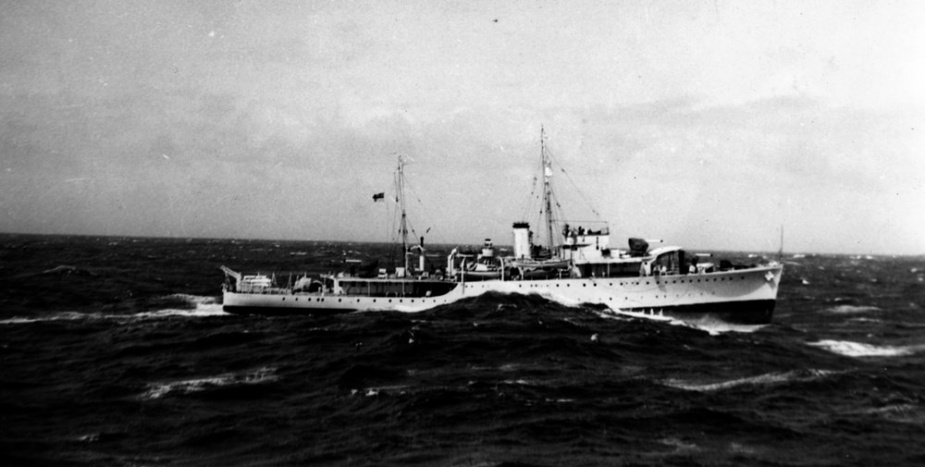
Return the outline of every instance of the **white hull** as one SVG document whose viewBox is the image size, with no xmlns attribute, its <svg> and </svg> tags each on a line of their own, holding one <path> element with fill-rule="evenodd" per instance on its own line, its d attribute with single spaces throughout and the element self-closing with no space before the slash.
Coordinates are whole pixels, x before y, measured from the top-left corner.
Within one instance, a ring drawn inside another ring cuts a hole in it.
<svg viewBox="0 0 925 467">
<path fill-rule="evenodd" d="M 225 291 L 223 305 L 227 312 L 255 312 L 279 314 L 322 312 L 377 311 L 418 312 L 490 292 L 503 293 L 538 294 L 550 300 L 567 305 L 592 304 L 603 306 L 615 311 L 621 311 L 662 314 L 682 319 L 713 315 L 726 321 L 751 323 L 770 322 L 782 270 L 780 264 L 746 269 L 699 274 L 616 278 L 584 278 L 510 281 L 492 280 L 466 283 L 460 282 L 446 294 L 432 297 L 397 297 L 296 293 L 240 293 Z"/>
</svg>

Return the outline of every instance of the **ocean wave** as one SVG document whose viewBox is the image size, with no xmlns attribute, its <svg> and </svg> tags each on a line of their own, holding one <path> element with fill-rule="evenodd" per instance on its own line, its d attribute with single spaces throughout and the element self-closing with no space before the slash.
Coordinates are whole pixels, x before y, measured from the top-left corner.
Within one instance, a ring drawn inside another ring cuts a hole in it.
<svg viewBox="0 0 925 467">
<path fill-rule="evenodd" d="M 875 345 L 849 341 L 827 340 L 820 340 L 822 341 L 808 343 L 808 345 L 819 347 L 831 352 L 841 355 L 852 357 L 884 357 L 907 356 L 925 350 L 925 345 L 892 346 L 888 345 Z"/>
<path fill-rule="evenodd" d="M 847 320 L 848 322 L 859 323 L 882 323 L 882 320 L 873 318 L 859 317 L 855 318 L 852 318 Z"/>
<path fill-rule="evenodd" d="M 921 424 L 925 417 L 925 412 L 921 407 L 911 404 L 904 403 L 900 404 L 894 404 L 881 407 L 868 409 L 863 411 L 864 414 L 877 416 L 889 420 L 897 422 Z"/>
<path fill-rule="evenodd" d="M 863 413 L 872 414 L 907 414 L 916 410 L 915 406 L 911 404 L 894 404 L 881 407 L 868 409 L 863 411 Z"/>
<path fill-rule="evenodd" d="M 659 440 L 659 443 L 671 447 L 675 448 L 675 452 L 680 452 L 687 453 L 698 452 L 702 450 L 694 443 L 688 443 L 676 438 L 671 438 L 664 438 Z"/>
<path fill-rule="evenodd" d="M 143 400 L 158 399 L 168 394 L 178 392 L 183 394 L 202 391 L 211 388 L 233 385 L 251 385 L 269 382 L 277 380 L 275 367 L 262 367 L 252 371 L 238 374 L 234 373 L 202 378 L 153 383 L 149 384 L 147 391 L 139 396 Z"/>
<path fill-rule="evenodd" d="M 834 371 L 826 370 L 819 370 L 812 369 L 808 370 L 797 370 L 786 372 L 778 372 L 768 373 L 756 376 L 712 383 L 692 382 L 675 379 L 669 379 L 661 381 L 663 385 L 679 389 L 690 391 L 705 392 L 723 390 L 745 385 L 766 385 L 793 382 L 795 381 L 799 382 L 816 380 L 832 374 Z"/>
<path fill-rule="evenodd" d="M 540 384 L 537 382 L 524 379 L 518 379 L 516 380 L 508 379 L 500 382 L 502 384 L 509 385 L 532 386 L 537 386 Z"/>
<path fill-rule="evenodd" d="M 377 386 L 364 388 L 363 390 L 357 389 L 353 389 L 349 392 L 351 396 L 359 394 L 368 397 L 378 396 L 381 394 L 404 394 L 410 389 L 410 385 L 388 385 L 386 386 Z"/>
<path fill-rule="evenodd" d="M 838 305 L 838 306 L 827 308 L 820 311 L 831 313 L 840 314 L 849 314 L 871 312 L 877 311 L 881 311 L 881 309 L 877 307 L 873 306 L 864 306 L 842 305 Z"/>
</svg>

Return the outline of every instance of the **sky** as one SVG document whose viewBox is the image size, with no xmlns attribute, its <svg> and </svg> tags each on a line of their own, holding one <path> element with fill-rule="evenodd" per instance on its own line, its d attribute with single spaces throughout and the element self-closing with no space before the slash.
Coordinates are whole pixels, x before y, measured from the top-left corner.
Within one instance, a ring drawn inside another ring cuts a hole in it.
<svg viewBox="0 0 925 467">
<path fill-rule="evenodd" d="M 486 237 L 510 245 L 512 222 L 536 218 L 534 179 L 539 175 L 540 131 L 545 130 L 547 148 L 562 168 L 552 178 L 566 221 L 608 221 L 613 247 L 624 247 L 627 236 L 655 239 L 695 249 L 778 251 L 783 227 L 785 251 L 860 254 L 924 254 L 925 242 L 925 3 L 914 1 L 287 1 L 0 1 L 0 232 L 55 234 L 372 241 L 394 238 L 393 206 L 372 201 L 372 193 L 390 192 L 399 154 L 406 158 L 407 206 L 414 233 L 437 243 L 479 244 Z"/>
</svg>

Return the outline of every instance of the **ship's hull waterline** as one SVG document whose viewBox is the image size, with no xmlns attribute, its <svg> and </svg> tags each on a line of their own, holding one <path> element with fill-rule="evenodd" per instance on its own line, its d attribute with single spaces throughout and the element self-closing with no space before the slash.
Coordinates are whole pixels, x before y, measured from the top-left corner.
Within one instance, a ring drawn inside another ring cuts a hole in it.
<svg viewBox="0 0 925 467">
<path fill-rule="evenodd" d="M 779 264 L 745 269 L 699 274 L 612 278 L 571 278 L 567 279 L 461 282 L 444 294 L 433 296 L 383 296 L 294 293 L 239 293 L 225 290 L 222 309 L 230 313 L 279 315 L 362 311 L 367 312 L 383 311 L 418 312 L 490 292 L 501 293 L 538 294 L 550 300 L 567 305 L 591 305 L 605 307 L 615 312 L 665 316 L 685 320 L 713 318 L 731 323 L 750 324 L 771 323 L 782 268 Z"/>
</svg>

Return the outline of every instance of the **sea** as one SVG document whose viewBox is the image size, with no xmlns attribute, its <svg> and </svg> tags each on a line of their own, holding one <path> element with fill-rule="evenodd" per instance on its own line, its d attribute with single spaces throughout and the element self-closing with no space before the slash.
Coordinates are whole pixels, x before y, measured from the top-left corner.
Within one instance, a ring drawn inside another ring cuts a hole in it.
<svg viewBox="0 0 925 467">
<path fill-rule="evenodd" d="M 274 317 L 226 315 L 221 308 L 222 264 L 238 271 L 274 274 L 279 281 L 390 255 L 390 245 L 336 242 L 13 235 L 0 235 L 0 465 L 121 466 L 421 465 L 426 466 L 882 466 L 925 465 L 925 257 L 783 254 L 784 272 L 773 323 L 749 327 L 706 321 L 686 323 L 629 317 L 594 308 L 564 306 L 533 295 L 488 295 L 418 313 L 377 312 Z M 778 258 L 774 254 L 719 252 L 738 264 Z M 447 246 L 427 247 L 427 260 L 442 265 Z"/>
</svg>

